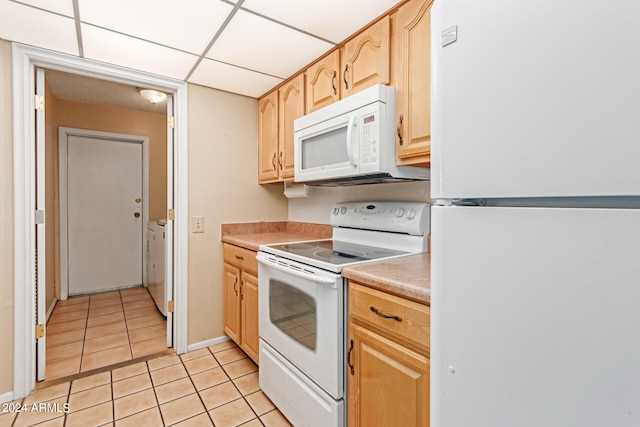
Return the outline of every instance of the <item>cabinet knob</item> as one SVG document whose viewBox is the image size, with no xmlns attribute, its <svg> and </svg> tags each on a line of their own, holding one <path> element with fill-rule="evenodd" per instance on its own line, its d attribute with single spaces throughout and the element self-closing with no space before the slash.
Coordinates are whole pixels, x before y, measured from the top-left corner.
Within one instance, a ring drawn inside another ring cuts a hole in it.
<svg viewBox="0 0 640 427">
<path fill-rule="evenodd" d="M 370 310 L 377 315 L 384 318 L 389 319 L 393 319 L 399 322 L 402 322 L 402 317 L 396 315 L 392 315 L 386 314 L 379 310 L 375 307 L 374 306 L 370 306 Z"/>
<path fill-rule="evenodd" d="M 350 344 L 348 352 L 348 358 L 347 362 L 350 369 L 350 374 L 353 375 L 354 375 L 354 366 L 351 361 L 351 356 L 353 349 L 354 345 L 354 341 L 352 340 L 350 340 Z"/>
<path fill-rule="evenodd" d="M 141 212 L 135 212 L 134 215 L 135 218 L 139 218 L 141 214 L 139 213 Z"/>
<path fill-rule="evenodd" d="M 349 64 L 345 65 L 345 69 L 343 73 L 343 80 L 345 84 L 345 87 L 348 91 L 349 87 L 347 79 L 348 65 Z"/>
<path fill-rule="evenodd" d="M 399 119 L 397 126 L 397 135 L 399 139 L 399 143 L 402 147 L 403 143 L 403 139 L 401 133 L 401 125 L 403 121 L 403 114 L 400 114 Z"/>
<path fill-rule="evenodd" d="M 332 86 L 334 94 L 335 95 L 337 95 L 337 90 L 335 82 L 336 82 L 337 76 L 337 71 L 334 70 L 332 81 Z"/>
</svg>

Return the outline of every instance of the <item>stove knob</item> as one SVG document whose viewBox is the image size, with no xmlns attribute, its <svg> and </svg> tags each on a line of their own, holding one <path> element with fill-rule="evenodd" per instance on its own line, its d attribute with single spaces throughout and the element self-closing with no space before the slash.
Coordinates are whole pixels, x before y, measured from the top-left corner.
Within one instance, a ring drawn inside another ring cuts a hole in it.
<svg viewBox="0 0 640 427">
<path fill-rule="evenodd" d="M 347 209 L 346 207 L 341 207 L 340 209 L 340 213 L 344 215 L 346 213 Z"/>
<path fill-rule="evenodd" d="M 338 215 L 338 214 L 340 211 L 340 209 L 336 207 L 334 207 L 333 210 L 333 215 Z"/>
<path fill-rule="evenodd" d="M 411 220 L 416 217 L 416 211 L 413 209 L 409 209 L 409 211 L 407 213 L 407 217 L 410 221 Z"/>
<path fill-rule="evenodd" d="M 398 217 L 402 217 L 404 214 L 404 209 L 402 208 L 397 208 L 395 212 L 396 216 Z"/>
</svg>

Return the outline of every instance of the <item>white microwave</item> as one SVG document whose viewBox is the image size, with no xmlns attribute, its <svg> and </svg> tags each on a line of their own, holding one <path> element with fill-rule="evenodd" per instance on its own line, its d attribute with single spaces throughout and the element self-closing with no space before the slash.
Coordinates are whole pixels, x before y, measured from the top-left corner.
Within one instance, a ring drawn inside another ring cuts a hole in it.
<svg viewBox="0 0 640 427">
<path fill-rule="evenodd" d="M 376 85 L 294 120 L 294 145 L 295 181 L 313 185 L 324 185 L 331 186 L 400 181 L 429 179 L 429 169 L 406 166 L 396 166 L 395 143 L 395 88 L 383 85 Z"/>
</svg>

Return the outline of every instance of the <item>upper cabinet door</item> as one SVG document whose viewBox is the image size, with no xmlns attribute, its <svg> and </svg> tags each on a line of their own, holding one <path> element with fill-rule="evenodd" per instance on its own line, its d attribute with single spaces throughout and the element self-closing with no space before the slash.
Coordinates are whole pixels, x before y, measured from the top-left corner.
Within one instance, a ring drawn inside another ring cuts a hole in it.
<svg viewBox="0 0 640 427">
<path fill-rule="evenodd" d="M 259 100 L 258 107 L 258 125 L 259 151 L 258 155 L 259 169 L 259 183 L 264 183 L 274 181 L 278 179 L 278 91 L 274 90 Z"/>
<path fill-rule="evenodd" d="M 342 98 L 376 84 L 390 84 L 390 41 L 390 21 L 389 16 L 385 16 L 374 24 L 361 32 L 357 36 L 346 42 L 343 53 L 342 70 L 340 78 L 343 91 Z"/>
<path fill-rule="evenodd" d="M 340 68 L 340 54 L 339 50 L 335 50 L 307 68 L 306 73 L 306 112 L 309 113 L 332 103 L 340 99 L 340 78 L 339 74 Z"/>
<path fill-rule="evenodd" d="M 280 170 L 280 179 L 285 180 L 294 179 L 294 120 L 305 114 L 304 93 L 304 74 L 300 73 L 299 75 L 291 79 L 282 86 L 279 90 L 279 139 L 280 143 L 278 157 L 278 166 Z"/>
<path fill-rule="evenodd" d="M 396 124 L 397 128 L 396 147 L 397 164 L 428 166 L 430 162 L 431 134 L 430 113 L 430 13 L 433 0 L 412 0 L 400 8 L 396 14 L 395 37 L 395 52 L 397 57 L 393 63 L 397 66 L 396 79 Z"/>
</svg>

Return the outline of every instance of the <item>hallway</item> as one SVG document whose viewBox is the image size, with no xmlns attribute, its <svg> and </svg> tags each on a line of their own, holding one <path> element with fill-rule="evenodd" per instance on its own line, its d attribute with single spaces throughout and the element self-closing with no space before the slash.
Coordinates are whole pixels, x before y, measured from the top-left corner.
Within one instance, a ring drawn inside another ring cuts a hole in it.
<svg viewBox="0 0 640 427">
<path fill-rule="evenodd" d="M 147 289 L 143 287 L 127 289 L 83 296 L 72 297 L 63 301 L 58 301 L 47 325 L 47 338 L 46 381 L 84 372 L 151 354 L 166 351 L 166 322 L 157 309 Z"/>
</svg>

